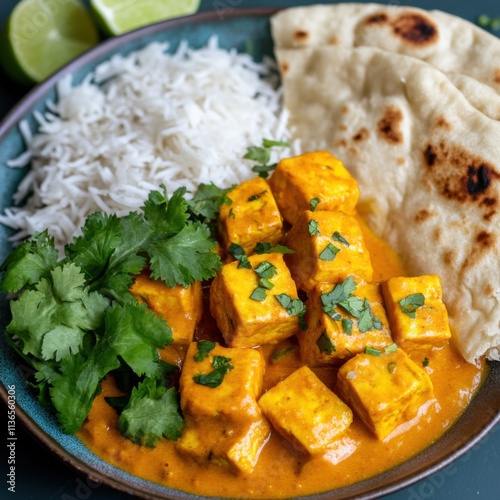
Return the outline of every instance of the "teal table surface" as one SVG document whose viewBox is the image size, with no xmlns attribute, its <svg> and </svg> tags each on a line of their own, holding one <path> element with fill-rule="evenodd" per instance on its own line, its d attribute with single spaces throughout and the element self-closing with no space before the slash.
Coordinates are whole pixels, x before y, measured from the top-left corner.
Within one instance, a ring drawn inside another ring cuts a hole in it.
<svg viewBox="0 0 500 500">
<path fill-rule="evenodd" d="M 42 500 L 49 499 L 72 500 L 90 499 L 95 500 L 114 500 L 132 498 L 128 495 L 88 481 L 54 457 L 25 431 L 18 428 L 16 460 L 16 493 L 9 493 L 6 477 L 8 448 L 4 447 L 2 463 L 3 480 L 0 486 L 0 499 L 15 498 L 22 500 Z M 497 425 L 486 437 L 467 453 L 450 465 L 427 478 L 405 489 L 384 498 L 391 500 L 421 500 L 438 499 L 469 500 L 473 499 L 500 500 L 500 425 Z M 415 1 L 409 0 L 401 3 L 406 5 L 428 9 L 434 8 L 448 11 L 473 21 L 480 15 L 500 16 L 500 2 L 496 0 L 479 0 L 463 2 L 453 0 Z M 294 1 L 222 0 L 201 0 L 201 10 L 206 11 L 215 10 L 220 12 L 237 8 L 266 7 L 286 7 L 316 3 L 305 0 Z M 0 118 L 4 116 L 23 96 L 27 89 L 12 82 L 4 75 L 0 73 Z M 12 9 L 17 4 L 17 0 L 0 0 L 0 24 L 4 23 Z M 7 431 L 7 412 L 3 404 L 0 408 L 2 415 L 3 428 Z M 395 5 L 401 2 L 391 0 L 389 3 Z"/>
</svg>

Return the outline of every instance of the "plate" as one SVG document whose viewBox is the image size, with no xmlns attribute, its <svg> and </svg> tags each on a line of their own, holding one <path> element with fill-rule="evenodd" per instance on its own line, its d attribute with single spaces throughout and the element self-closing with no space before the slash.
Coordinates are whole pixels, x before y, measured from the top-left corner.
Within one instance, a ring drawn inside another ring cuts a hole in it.
<svg viewBox="0 0 500 500">
<path fill-rule="evenodd" d="M 0 165 L 2 181 L 0 188 L 0 207 L 11 206 L 11 196 L 26 170 L 10 169 L 4 166 L 6 160 L 17 157 L 24 149 L 22 137 L 17 126 L 20 120 L 27 120 L 35 128 L 34 111 L 44 111 L 46 101 L 56 99 L 55 87 L 58 80 L 69 73 L 73 74 L 73 81 L 77 83 L 100 63 L 115 53 L 127 54 L 154 41 L 169 41 L 171 51 L 175 50 L 181 40 L 186 39 L 194 48 L 204 46 L 214 31 L 218 34 L 220 46 L 245 51 L 250 47 L 255 59 L 260 60 L 262 55 L 272 55 L 272 41 L 269 29 L 269 17 L 274 9 L 234 10 L 226 12 L 222 23 L 217 12 L 207 13 L 154 25 L 106 42 L 79 58 L 33 90 L 11 111 L 0 125 Z M 116 468 L 97 458 L 74 436 L 68 436 L 60 431 L 54 417 L 41 408 L 36 398 L 25 386 L 24 381 L 29 372 L 26 366 L 19 365 L 2 336 L 0 343 L 0 396 L 7 403 L 9 386 L 15 387 L 17 419 L 52 452 L 91 480 L 140 497 L 149 498 L 194 499 L 198 497 L 169 489 L 135 477 Z M 500 419 L 500 363 L 490 363 L 491 370 L 478 394 L 458 421 L 439 441 L 411 460 L 377 477 L 332 492 L 300 498 L 319 499 L 375 498 L 398 490 L 434 473 L 464 454 L 491 430 Z M 0 227 L 0 260 L 4 259 L 11 250 L 7 238 L 11 232 L 4 227 Z M 4 330 L 8 320 L 8 306 L 4 297 L 0 304 L 0 329 Z"/>
</svg>

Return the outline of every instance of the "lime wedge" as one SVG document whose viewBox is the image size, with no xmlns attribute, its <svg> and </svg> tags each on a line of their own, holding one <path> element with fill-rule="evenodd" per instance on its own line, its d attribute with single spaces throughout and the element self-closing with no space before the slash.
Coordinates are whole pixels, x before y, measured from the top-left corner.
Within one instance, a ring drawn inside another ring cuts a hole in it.
<svg viewBox="0 0 500 500">
<path fill-rule="evenodd" d="M 198 9 L 200 4 L 200 0 L 91 0 L 91 7 L 100 26 L 108 35 L 119 35 L 149 24 L 164 20 L 183 16 L 195 13 Z"/>
<path fill-rule="evenodd" d="M 65 64 L 90 48 L 98 42 L 98 35 L 96 27 L 90 14 L 79 0 L 21 0 L 13 10 L 0 35 L 0 60 L 6 72 L 17 81 L 24 83 L 36 83 L 42 81 Z"/>
</svg>

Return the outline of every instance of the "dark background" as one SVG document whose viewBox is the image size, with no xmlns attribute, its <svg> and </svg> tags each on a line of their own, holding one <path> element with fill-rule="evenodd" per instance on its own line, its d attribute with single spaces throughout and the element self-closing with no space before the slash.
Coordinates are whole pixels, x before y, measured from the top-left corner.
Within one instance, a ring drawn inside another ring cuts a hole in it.
<svg viewBox="0 0 500 500">
<path fill-rule="evenodd" d="M 0 487 L 0 499 L 15 498 L 23 500 L 43 500 L 47 499 L 68 500 L 82 499 L 103 500 L 120 500 L 133 498 L 125 494 L 91 483 L 54 457 L 18 425 L 17 427 L 16 462 L 16 493 L 8 492 L 6 479 L 7 465 L 7 449 L 2 455 L 2 483 Z M 422 481 L 397 493 L 384 497 L 390 500 L 415 500 L 442 499 L 465 500 L 476 499 L 493 500 L 500 499 L 500 425 L 497 425 L 486 437 L 470 451 L 451 465 Z M 480 15 L 500 16 L 500 2 L 496 0 L 477 0 L 465 2 L 458 2 L 454 0 L 417 1 L 405 0 L 401 4 L 429 9 L 434 8 L 449 11 L 473 21 Z M 265 1 L 253 0 L 201 0 L 201 10 L 205 11 L 236 8 L 267 7 L 285 7 L 316 3 L 305 0 L 294 1 L 278 0 Z M 0 73 L 0 119 L 19 101 L 28 89 L 10 81 L 6 76 Z M 0 24 L 3 25 L 13 7 L 19 2 L 15 0 L 0 0 Z M 5 431 L 7 428 L 6 407 L 1 403 L 0 410 L 4 416 L 2 420 Z M 399 1 L 391 1 L 386 3 L 397 5 Z M 83 0 L 87 5 L 89 0 Z"/>
</svg>

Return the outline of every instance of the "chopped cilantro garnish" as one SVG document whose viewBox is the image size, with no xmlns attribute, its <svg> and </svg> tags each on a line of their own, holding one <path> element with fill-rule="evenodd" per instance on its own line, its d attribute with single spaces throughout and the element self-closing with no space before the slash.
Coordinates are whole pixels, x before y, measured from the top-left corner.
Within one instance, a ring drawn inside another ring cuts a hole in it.
<svg viewBox="0 0 500 500">
<path fill-rule="evenodd" d="M 385 348 L 385 354 L 389 354 L 395 352 L 398 348 L 397 344 L 395 343 L 393 343 L 391 344 Z"/>
<path fill-rule="evenodd" d="M 378 349 L 372 347 L 366 346 L 368 347 L 365 347 L 364 353 L 367 354 L 379 357 L 382 355 L 382 351 Z"/>
<path fill-rule="evenodd" d="M 254 268 L 255 273 L 261 278 L 269 279 L 270 278 L 276 275 L 277 271 L 276 267 L 271 263 L 268 261 L 263 261 L 257 265 L 258 266 Z"/>
<path fill-rule="evenodd" d="M 318 197 L 314 197 L 316 198 L 311 199 L 310 204 L 310 210 L 314 212 L 317 206 L 320 202 L 320 199 Z"/>
<path fill-rule="evenodd" d="M 267 193 L 267 190 L 265 190 L 249 197 L 248 200 L 248 202 L 256 201 L 257 200 L 261 197 L 266 193 Z"/>
<path fill-rule="evenodd" d="M 279 349 L 273 353 L 272 358 L 273 361 L 277 361 L 288 354 L 295 349 L 294 348 L 293 346 L 289 346 L 281 349 Z"/>
<path fill-rule="evenodd" d="M 320 253 L 319 258 L 320 259 L 324 261 L 330 261 L 334 260 L 337 254 L 337 253 L 341 250 L 333 245 L 334 244 L 329 243 L 324 250 Z"/>
<path fill-rule="evenodd" d="M 335 345 L 333 343 L 326 333 L 326 331 L 321 334 L 316 343 L 318 347 L 321 352 L 325 352 L 329 355 L 336 351 Z"/>
<path fill-rule="evenodd" d="M 397 365 L 395 362 L 390 362 L 388 365 L 388 369 L 389 373 L 393 374 L 396 371 Z"/>
<path fill-rule="evenodd" d="M 289 254 L 293 254 L 294 252 L 293 250 L 285 246 L 280 244 L 273 246 L 267 242 L 260 242 L 255 246 L 254 251 L 255 254 L 276 253 Z"/>
<path fill-rule="evenodd" d="M 251 299 L 259 302 L 263 302 L 266 299 L 267 295 L 267 289 L 261 286 L 256 287 L 250 296 Z"/>
<path fill-rule="evenodd" d="M 252 146 L 248 148 L 246 153 L 243 158 L 255 161 L 257 164 L 252 167 L 252 171 L 258 173 L 259 176 L 263 178 L 267 178 L 270 172 L 276 168 L 277 164 L 269 164 L 271 156 L 271 149 L 274 147 L 290 147 L 290 144 L 286 142 L 276 141 L 263 138 L 262 147 Z"/>
<path fill-rule="evenodd" d="M 239 263 L 237 268 L 246 268 L 251 269 L 252 267 L 244 250 L 242 246 L 235 243 L 231 243 L 228 249 L 228 253 L 234 257 Z"/>
<path fill-rule="evenodd" d="M 402 312 L 408 315 L 410 318 L 415 319 L 416 315 L 416 310 L 424 305 L 425 299 L 424 295 L 421 293 L 414 293 L 416 294 L 411 294 L 404 298 L 399 301 L 399 304 Z"/>
<path fill-rule="evenodd" d="M 305 323 L 304 318 L 306 311 L 306 307 L 302 301 L 299 298 L 293 299 L 288 295 L 283 293 L 281 294 L 275 295 L 275 297 L 281 305 L 285 308 L 289 315 L 294 316 L 298 316 L 299 321 L 299 325 L 303 331 L 308 327 Z"/>
<path fill-rule="evenodd" d="M 215 347 L 216 343 L 211 341 L 205 340 L 201 340 L 197 342 L 198 350 L 198 351 L 195 356 L 195 360 L 196 362 L 200 362 L 204 360 Z"/>
<path fill-rule="evenodd" d="M 346 335 L 351 335 L 352 333 L 352 329 L 353 321 L 349 318 L 345 318 L 343 319 L 342 320 L 342 325 L 344 333 L 348 334 Z"/>
<path fill-rule="evenodd" d="M 488 29 L 495 31 L 500 29 L 500 16 L 491 18 L 487 15 L 484 14 L 479 16 L 477 20 L 477 24 L 483 28 Z"/>
<path fill-rule="evenodd" d="M 335 231 L 332 236 L 333 240 L 341 243 L 348 247 L 349 247 L 349 244 L 347 240 L 337 231 Z"/>
<path fill-rule="evenodd" d="M 427 367 L 429 365 L 430 361 L 431 360 L 427 357 L 425 357 L 422 362 L 423 367 Z"/>
<path fill-rule="evenodd" d="M 319 230 L 319 226 L 318 221 L 314 220 L 312 220 L 308 222 L 308 230 L 310 235 L 313 236 L 318 235 L 320 234 Z"/>
<path fill-rule="evenodd" d="M 225 376 L 230 370 L 234 369 L 234 366 L 230 363 L 233 359 L 222 356 L 214 356 L 212 363 L 213 371 L 207 374 L 201 373 L 193 376 L 193 380 L 198 384 L 214 388 L 218 387 L 222 383 Z"/>
</svg>

